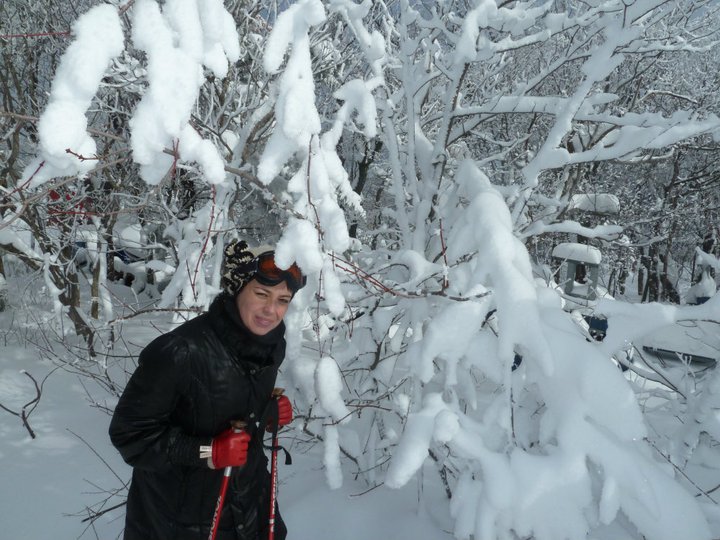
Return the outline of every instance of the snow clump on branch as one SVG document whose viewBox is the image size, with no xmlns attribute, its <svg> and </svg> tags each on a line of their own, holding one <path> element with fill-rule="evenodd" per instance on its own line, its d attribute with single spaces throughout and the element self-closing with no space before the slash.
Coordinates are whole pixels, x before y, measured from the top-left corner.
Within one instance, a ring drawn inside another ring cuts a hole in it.
<svg viewBox="0 0 720 540">
<path fill-rule="evenodd" d="M 72 29 L 75 39 L 62 56 L 54 78 L 47 106 L 38 123 L 38 131 L 41 155 L 28 165 L 23 176 L 30 181 L 30 187 L 35 187 L 59 176 L 83 175 L 95 166 L 96 143 L 87 132 L 87 119 L 85 115 L 112 60 L 121 54 L 124 48 L 124 36 L 117 8 L 109 5 L 99 5 L 89 10 L 76 21 Z"/>
<path fill-rule="evenodd" d="M 235 62 L 239 57 L 239 39 L 232 16 L 223 8 L 221 0 L 169 0 L 162 11 L 154 0 L 140 0 L 133 10 L 133 43 L 137 48 L 146 52 L 149 87 L 139 104 L 131 121 L 131 138 L 134 160 L 141 165 L 141 176 L 149 184 L 159 184 L 172 165 L 173 157 L 164 152 L 175 145 L 182 159 L 198 163 L 206 180 L 213 185 L 225 180 L 224 161 L 213 143 L 202 138 L 189 123 L 190 116 L 204 81 L 203 64 L 212 70 L 217 77 L 221 78 L 227 75 L 228 61 Z"/>
</svg>

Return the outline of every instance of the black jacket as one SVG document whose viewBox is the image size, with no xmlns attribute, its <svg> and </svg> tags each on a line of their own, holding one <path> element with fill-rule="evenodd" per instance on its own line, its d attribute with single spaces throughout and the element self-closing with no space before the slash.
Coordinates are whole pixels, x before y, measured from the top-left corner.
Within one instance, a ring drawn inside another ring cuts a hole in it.
<svg viewBox="0 0 720 540">
<path fill-rule="evenodd" d="M 116 407 L 109 429 L 111 440 L 127 463 L 133 467 L 132 482 L 128 493 L 125 540 L 206 540 L 220 489 L 223 471 L 210 469 L 204 459 L 199 459 L 199 447 L 210 443 L 211 439 L 229 427 L 231 420 L 245 420 L 251 424 L 252 436 L 246 466 L 234 469 L 221 518 L 218 539 L 237 540 L 257 540 L 267 538 L 270 480 L 262 444 L 264 429 L 253 429 L 268 407 L 279 367 L 285 355 L 284 324 L 261 338 L 249 332 L 239 318 L 233 297 L 222 295 L 213 302 L 208 312 L 155 339 L 140 354 L 138 367 L 131 377 Z M 282 540 L 285 536 L 285 526 L 277 515 L 275 538 Z"/>
</svg>

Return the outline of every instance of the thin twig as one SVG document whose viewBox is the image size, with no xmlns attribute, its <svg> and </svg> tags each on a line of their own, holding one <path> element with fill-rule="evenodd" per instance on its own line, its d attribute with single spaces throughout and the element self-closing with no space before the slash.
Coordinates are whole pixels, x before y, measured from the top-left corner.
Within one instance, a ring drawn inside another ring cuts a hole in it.
<svg viewBox="0 0 720 540">
<path fill-rule="evenodd" d="M 658 449 L 658 447 L 649 438 L 645 437 L 645 441 L 649 443 L 658 453 L 662 457 L 680 474 L 703 495 L 715 504 L 717 505 L 719 503 L 709 495 L 709 493 L 704 490 L 699 486 L 682 470 L 666 455 Z"/>
<path fill-rule="evenodd" d="M 103 515 L 121 507 L 126 505 L 128 501 L 124 501 L 111 507 L 104 509 L 100 511 L 92 511 L 91 515 L 81 520 L 82 524 L 89 521 L 93 522 Z"/>
<path fill-rule="evenodd" d="M 70 429 L 68 427 L 67 430 L 69 432 L 77 438 L 91 450 L 95 455 L 120 482 L 124 484 L 125 482 L 113 469 L 103 457 L 82 437 Z"/>
</svg>

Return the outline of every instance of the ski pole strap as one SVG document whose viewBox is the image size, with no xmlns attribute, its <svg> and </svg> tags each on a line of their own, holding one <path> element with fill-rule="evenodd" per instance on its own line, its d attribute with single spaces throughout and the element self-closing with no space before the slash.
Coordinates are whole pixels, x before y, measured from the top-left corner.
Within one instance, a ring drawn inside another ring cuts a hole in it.
<svg viewBox="0 0 720 540">
<path fill-rule="evenodd" d="M 273 452 L 281 450 L 285 453 L 285 465 L 292 465 L 292 459 L 290 454 L 287 449 L 277 444 L 279 425 L 279 411 L 276 397 L 271 399 L 262 416 L 259 426 L 261 430 L 269 427 L 272 434 L 272 444 L 269 445 L 263 444 L 264 448 Z"/>
<path fill-rule="evenodd" d="M 271 398 L 262 414 L 258 423 L 259 430 L 266 430 L 272 432 L 274 438 L 277 437 L 279 417 L 279 411 L 277 401 L 275 398 Z"/>
<path fill-rule="evenodd" d="M 270 444 L 272 445 L 263 445 L 265 449 L 267 449 L 272 452 L 276 452 L 282 450 L 285 455 L 285 465 L 292 465 L 292 459 L 291 455 L 287 449 L 280 445 L 276 445 Z"/>
</svg>

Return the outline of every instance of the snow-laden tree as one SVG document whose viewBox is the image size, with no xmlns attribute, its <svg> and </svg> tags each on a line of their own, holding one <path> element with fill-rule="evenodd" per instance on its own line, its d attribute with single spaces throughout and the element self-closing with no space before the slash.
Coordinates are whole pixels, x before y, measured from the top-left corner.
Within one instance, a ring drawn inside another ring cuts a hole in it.
<svg viewBox="0 0 720 540">
<path fill-rule="evenodd" d="M 49 290 L 56 299 L 57 325 L 63 325 L 61 312 L 68 312 L 78 332 L 94 350 L 98 331 L 116 318 L 105 279 L 123 277 L 143 297 L 157 298 L 165 289 L 161 307 L 197 310 L 206 305 L 218 282 L 214 240 L 225 233 L 225 215 L 238 216 L 234 198 L 243 198 L 243 214 L 235 224 L 251 237 L 260 238 L 260 230 L 276 223 L 277 210 L 269 212 L 263 199 L 273 194 L 250 183 L 235 190 L 238 183 L 226 182 L 224 168 L 238 165 L 234 175 L 245 175 L 241 160 L 252 161 L 272 117 L 266 80 L 257 81 L 262 72 L 261 35 L 267 33 L 267 21 L 260 16 L 260 3 L 234 3 L 226 13 L 221 3 L 177 4 L 161 9 L 156 3 L 116 3 L 118 7 L 90 2 L 65 4 L 47 12 L 24 0 L 16 0 L 2 4 L 12 47 L 4 57 L 3 113 L 9 149 L 5 180 L 3 249 L 23 261 L 41 287 L 49 278 Z M 221 36 L 230 31 L 228 62 L 217 38 L 204 40 L 203 34 Z M 79 274 L 91 269 L 94 283 L 87 299 Z M 142 162 L 154 162 L 164 181 L 152 189 L 157 180 Z M 187 161 L 177 160 L 180 128 L 186 136 L 182 151 Z M 140 16 L 158 22 L 157 27 L 133 23 Z M 205 177 L 209 174 L 226 183 L 219 188 Z M 158 139 L 146 148 L 147 129 Z M 215 171 L 205 169 L 215 153 Z M 93 5 L 97 6 L 73 23 L 79 14 Z M 37 142 L 42 153 L 30 164 L 29 154 L 38 155 Z M 187 85 L 192 68 L 197 77 Z M 218 71 L 203 74 L 206 65 Z M 152 122 L 163 124 L 156 132 Z M 177 70 L 180 61 L 188 70 Z"/>
<path fill-rule="evenodd" d="M 372 481 L 399 487 L 413 478 L 430 456 L 446 485 L 458 538 L 581 538 L 597 528 L 628 524 L 646 538 L 711 537 L 704 500 L 696 501 L 664 454 L 660 454 L 630 387 L 609 360 L 632 335 L 633 324 L 616 323 L 632 312 L 618 304 L 600 305 L 611 322 L 607 343 L 602 347 L 588 341 L 564 310 L 556 293 L 535 278 L 526 246 L 542 235 L 578 234 L 586 238 L 613 240 L 621 234 L 621 226 L 588 227 L 561 217 L 572 197 L 601 162 L 613 162 L 618 170 L 690 138 L 714 133 L 719 126 L 716 116 L 697 109 L 654 110 L 644 105 L 628 109 L 633 94 L 643 87 L 627 77 L 645 60 L 663 52 L 699 50 L 713 47 L 716 20 L 699 5 L 674 6 L 656 2 L 543 5 L 476 2 L 466 9 L 458 3 L 379 5 L 331 2 L 355 37 L 367 67 L 354 85 L 371 89 L 378 116 L 358 106 L 357 127 L 377 122 L 377 142 L 366 145 L 374 155 L 366 189 L 383 203 L 368 211 L 373 227 L 357 232 L 364 247 L 337 265 L 355 278 L 352 308 L 343 320 L 330 320 L 315 364 L 294 363 L 296 378 L 315 406 L 307 424 L 309 433 L 328 413 L 338 425 L 339 436 L 325 426 L 329 479 L 338 483 L 337 450 L 351 456 Z M 358 412 L 353 418 L 329 395 L 337 364 L 345 377 L 345 404 Z M 651 306 L 663 316 L 647 318 L 656 327 L 682 316 Z M 346 159 L 358 167 L 368 157 L 349 144 Z M 717 318 L 717 304 L 687 316 Z M 314 387 L 307 383 L 307 373 L 315 373 Z M 512 365 L 520 356 L 524 362 L 513 372 Z"/>
<path fill-rule="evenodd" d="M 573 196 L 588 190 L 600 170 L 610 171 L 616 188 L 638 164 L 688 144 L 710 141 L 720 122 L 709 110 L 688 100 L 638 99 L 655 84 L 640 77 L 659 58 L 692 58 L 714 48 L 717 21 L 712 2 L 591 2 L 370 2 L 299 0 L 274 17 L 257 4 L 214 0 L 138 0 L 95 5 L 73 24 L 73 38 L 59 62 L 38 127 L 38 155 L 8 192 L 1 242 L 52 276 L 58 254 L 22 243 L 15 224 L 25 221 L 27 196 L 64 179 L 92 179 L 113 160 L 97 148 L 108 129 L 89 128 L 97 108 L 109 115 L 113 96 L 123 96 L 118 137 L 149 190 L 138 194 L 150 211 L 169 218 L 165 232 L 175 256 L 142 267 L 169 274 L 158 306 L 202 310 L 217 289 L 221 246 L 238 223 L 247 225 L 248 195 L 260 194 L 266 207 L 252 197 L 252 208 L 266 208 L 278 221 L 278 262 L 297 262 L 311 278 L 289 317 L 287 378 L 296 388 L 300 436 L 323 443 L 329 485 L 340 486 L 344 469 L 364 476 L 370 485 L 404 486 L 429 463 L 442 481 L 457 538 L 586 538 L 598 529 L 625 530 L 630 537 L 708 539 L 717 534 L 716 505 L 709 494 L 694 497 L 698 488 L 684 469 L 697 450 L 718 438 L 716 376 L 700 382 L 694 395 L 674 383 L 661 401 L 683 423 L 667 426 L 668 412 L 640 408 L 639 395 L 611 360 L 628 342 L 661 325 L 684 319 L 720 319 L 718 297 L 698 308 L 604 302 L 596 307 L 610 322 L 604 342 L 591 342 L 545 277 L 548 247 L 570 234 L 608 243 L 621 237 L 623 222 L 580 224 L 567 212 Z M 57 283 L 48 278 L 48 290 L 63 304 Z M 112 319 L 112 305 L 105 296 L 105 322 Z M 126 193 L 128 179 L 120 179 L 113 188 Z M 251 235 L 260 240 L 271 240 L 276 231 Z M 85 321 L 82 304 L 74 310 Z"/>
<path fill-rule="evenodd" d="M 614 294 L 636 296 L 649 300 L 663 300 L 677 303 L 684 294 L 680 287 L 692 277 L 699 277 L 700 271 L 693 271 L 695 247 L 702 245 L 705 238 L 713 235 L 714 212 L 718 181 L 713 158 L 716 143 L 711 136 L 707 135 L 624 159 L 619 162 L 592 163 L 592 173 L 582 178 L 581 188 L 591 192 L 603 191 L 615 193 L 622 202 L 622 218 L 625 238 L 606 249 L 606 256 L 614 262 L 615 273 L 608 284 Z M 718 82 L 704 75 L 708 65 L 716 62 L 717 49 L 700 47 L 691 52 L 664 51 L 649 58 L 639 57 L 622 71 L 621 82 L 626 85 L 633 81 L 636 88 L 626 99 L 628 110 L 643 109 L 670 114 L 676 109 L 690 107 L 699 114 L 706 114 L 717 109 L 713 91 L 708 89 Z M 639 290 L 624 290 L 620 277 L 637 271 Z"/>
</svg>

